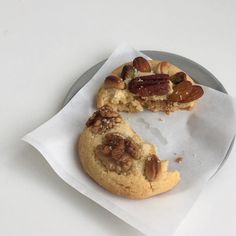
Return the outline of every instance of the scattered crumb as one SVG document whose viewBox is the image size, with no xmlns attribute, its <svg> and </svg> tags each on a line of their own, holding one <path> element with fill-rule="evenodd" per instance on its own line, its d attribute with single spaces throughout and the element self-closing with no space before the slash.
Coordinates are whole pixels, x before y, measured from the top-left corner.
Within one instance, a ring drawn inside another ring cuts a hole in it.
<svg viewBox="0 0 236 236">
<path fill-rule="evenodd" d="M 195 154 L 193 154 L 193 157 L 196 158 L 198 156 Z"/>
<path fill-rule="evenodd" d="M 161 122 L 162 122 L 166 121 L 162 118 L 157 119 Z"/>
<path fill-rule="evenodd" d="M 183 159 L 183 157 L 180 157 L 180 156 L 176 158 L 175 161 L 175 162 L 179 164 L 182 163 Z"/>
</svg>

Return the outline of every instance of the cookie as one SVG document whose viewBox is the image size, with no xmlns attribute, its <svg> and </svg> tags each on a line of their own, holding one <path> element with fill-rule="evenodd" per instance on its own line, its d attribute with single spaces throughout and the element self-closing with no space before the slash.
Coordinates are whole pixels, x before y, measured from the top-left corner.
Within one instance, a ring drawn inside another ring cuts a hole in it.
<svg viewBox="0 0 236 236">
<path fill-rule="evenodd" d="M 144 142 L 140 136 L 136 133 L 122 117 L 109 106 L 105 105 L 98 109 L 88 120 L 84 129 L 79 138 L 77 146 L 79 156 L 82 167 L 87 174 L 96 182 L 108 191 L 121 196 L 133 199 L 144 199 L 170 190 L 175 187 L 180 180 L 180 175 L 178 171 L 168 171 L 168 161 L 159 160 L 155 146 Z"/>
<path fill-rule="evenodd" d="M 131 62 L 122 65 L 113 71 L 109 76 L 105 78 L 104 82 L 97 95 L 97 107 L 99 108 L 105 105 L 110 105 L 115 111 L 134 112 L 143 111 L 145 108 L 154 112 L 161 111 L 168 114 L 178 110 L 190 110 L 195 106 L 196 102 L 203 94 L 203 89 L 192 80 L 189 75 L 184 72 L 171 63 L 165 61 L 149 60 L 149 61 L 142 57 L 137 57 Z"/>
</svg>

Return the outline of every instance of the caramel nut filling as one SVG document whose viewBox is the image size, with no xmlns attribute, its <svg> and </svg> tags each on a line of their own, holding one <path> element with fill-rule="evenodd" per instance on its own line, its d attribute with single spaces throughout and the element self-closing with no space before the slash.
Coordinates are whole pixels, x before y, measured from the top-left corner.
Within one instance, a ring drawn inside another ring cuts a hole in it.
<svg viewBox="0 0 236 236">
<path fill-rule="evenodd" d="M 139 145 L 134 142 L 131 138 L 124 138 L 121 134 L 117 133 L 110 133 L 105 135 L 103 143 L 97 146 L 95 150 L 96 157 L 97 157 L 108 170 L 112 171 L 116 171 L 118 174 L 126 172 L 130 170 L 133 164 L 133 161 L 139 159 L 140 157 Z"/>
<path fill-rule="evenodd" d="M 86 123 L 87 128 L 88 127 L 91 127 L 91 131 L 95 134 L 100 134 L 112 128 L 117 124 L 122 122 L 122 119 L 118 113 L 114 111 L 113 110 L 110 106 L 106 105 L 102 107 L 95 112 L 93 114 L 88 120 Z"/>
</svg>

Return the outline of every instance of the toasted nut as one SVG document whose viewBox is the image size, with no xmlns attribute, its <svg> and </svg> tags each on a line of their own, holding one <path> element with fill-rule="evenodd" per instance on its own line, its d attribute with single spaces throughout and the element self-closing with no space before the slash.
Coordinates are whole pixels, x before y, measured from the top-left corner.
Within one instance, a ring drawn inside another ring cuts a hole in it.
<svg viewBox="0 0 236 236">
<path fill-rule="evenodd" d="M 100 126 L 102 124 L 101 120 L 96 120 L 94 124 L 94 126 Z"/>
<path fill-rule="evenodd" d="M 169 89 L 169 85 L 168 80 L 169 82 L 169 76 L 165 74 L 155 74 L 157 75 L 152 75 L 137 77 L 130 81 L 128 87 L 129 91 L 143 97 L 151 96 L 155 95 L 159 96 L 168 94 Z"/>
<path fill-rule="evenodd" d="M 118 116 L 115 120 L 116 123 L 121 123 L 122 119 L 119 117 Z"/>
<path fill-rule="evenodd" d="M 156 155 L 152 155 L 146 159 L 145 164 L 145 174 L 146 178 L 150 181 L 154 181 L 156 179 L 160 166 L 160 161 Z"/>
<path fill-rule="evenodd" d="M 100 127 L 96 126 L 92 126 L 91 129 L 91 131 L 95 134 L 99 133 L 100 129 Z"/>
<path fill-rule="evenodd" d="M 117 112 L 113 111 L 112 107 L 108 106 L 109 105 L 105 105 L 99 109 L 100 115 L 103 117 L 108 118 L 119 117 L 119 114 Z"/>
<path fill-rule="evenodd" d="M 122 77 L 124 81 L 126 79 L 128 78 L 133 79 L 135 76 L 135 68 L 133 66 L 129 65 L 124 65 L 124 66 L 121 73 L 121 79 Z"/>
<path fill-rule="evenodd" d="M 138 145 L 130 138 L 126 138 L 122 137 L 119 133 L 109 133 L 107 134 L 106 134 L 102 144 L 98 145 L 95 150 L 95 154 L 102 163 L 107 169 L 111 170 L 110 165 L 111 162 L 112 164 L 112 170 L 116 171 L 119 174 L 123 173 L 123 174 L 131 168 L 133 163 L 134 159 L 138 159 L 139 155 Z"/>
<path fill-rule="evenodd" d="M 183 72 L 179 72 L 170 77 L 171 82 L 176 85 L 176 84 L 180 84 L 178 83 L 182 82 L 186 80 L 186 74 Z"/>
<path fill-rule="evenodd" d="M 202 88 L 202 87 L 196 85 L 192 86 L 192 90 L 188 96 L 180 102 L 184 103 L 191 102 L 198 99 L 203 96 L 204 92 Z"/>
<path fill-rule="evenodd" d="M 120 160 L 120 159 L 124 153 L 125 151 L 125 147 L 123 143 L 118 145 L 114 147 L 113 148 L 111 154 L 112 154 L 112 158 L 116 160 Z"/>
<path fill-rule="evenodd" d="M 120 165 L 123 171 L 127 172 L 132 166 L 133 162 L 133 160 L 131 159 L 126 160 L 128 161 L 122 162 L 121 161 Z"/>
<path fill-rule="evenodd" d="M 128 139 L 125 140 L 125 146 L 127 153 L 131 155 L 133 159 L 140 159 L 140 157 L 139 146 L 132 140 L 128 138 Z"/>
<path fill-rule="evenodd" d="M 119 162 L 125 162 L 131 158 L 131 157 L 128 153 L 124 153 L 124 155 L 123 153 L 119 160 Z"/>
<path fill-rule="evenodd" d="M 115 169 L 118 174 L 119 174 L 123 171 L 122 170 L 121 166 L 117 165 L 116 165 Z"/>
<path fill-rule="evenodd" d="M 116 166 L 114 162 L 109 162 L 108 165 L 108 169 L 111 170 L 111 171 L 116 169 Z"/>
<path fill-rule="evenodd" d="M 109 133 L 105 135 L 105 143 L 113 147 L 120 145 L 124 145 L 124 138 L 121 136 L 115 133 Z"/>
<path fill-rule="evenodd" d="M 143 72 L 151 72 L 151 68 L 148 61 L 144 58 L 142 57 L 138 57 L 133 60 L 133 65 L 138 71 Z"/>
<path fill-rule="evenodd" d="M 103 145 L 102 148 L 102 154 L 106 155 L 104 156 L 109 156 L 111 153 L 111 147 L 107 145 Z"/>
<path fill-rule="evenodd" d="M 192 90 L 192 86 L 193 87 L 191 82 L 189 81 L 184 81 L 180 83 L 173 87 L 173 92 L 169 95 L 168 99 L 171 101 L 175 102 L 179 102 L 183 101 L 188 97 Z"/>
<path fill-rule="evenodd" d="M 106 78 L 104 82 L 104 88 L 112 88 L 121 89 L 125 89 L 125 84 L 122 78 L 119 77 L 114 75 L 111 75 L 107 77 Z"/>
<path fill-rule="evenodd" d="M 111 148 L 107 145 L 101 144 L 97 146 L 95 150 L 96 155 L 100 155 L 109 156 L 111 153 Z"/>
<path fill-rule="evenodd" d="M 166 61 L 163 61 L 159 63 L 156 68 L 156 73 L 159 74 L 168 74 L 170 65 L 171 65 L 170 63 Z"/>
<path fill-rule="evenodd" d="M 87 127 L 92 126 L 99 117 L 99 112 L 97 111 L 95 112 L 94 112 L 92 116 L 87 120 L 86 125 Z"/>
</svg>

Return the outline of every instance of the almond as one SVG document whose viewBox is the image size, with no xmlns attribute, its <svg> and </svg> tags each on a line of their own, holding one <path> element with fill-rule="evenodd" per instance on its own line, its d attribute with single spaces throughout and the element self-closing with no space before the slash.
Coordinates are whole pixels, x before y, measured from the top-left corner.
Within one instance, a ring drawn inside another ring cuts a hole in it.
<svg viewBox="0 0 236 236">
<path fill-rule="evenodd" d="M 122 78 L 119 77 L 114 75 L 110 75 L 107 77 L 106 78 L 104 82 L 104 88 L 112 88 L 121 89 L 125 89 L 125 84 Z"/>
<path fill-rule="evenodd" d="M 151 72 L 151 68 L 148 61 L 145 58 L 141 57 L 136 57 L 133 61 L 133 65 L 138 71 L 143 72 Z"/>
<path fill-rule="evenodd" d="M 184 81 L 180 83 L 173 87 L 173 92 L 169 95 L 168 99 L 171 101 L 176 102 L 181 102 L 183 101 L 188 97 L 192 90 L 192 86 L 193 87 L 191 82 L 189 81 Z"/>
<path fill-rule="evenodd" d="M 155 155 L 152 155 L 146 159 L 145 164 L 145 175 L 146 177 L 150 182 L 155 180 L 157 176 L 158 172 L 160 168 L 160 162 L 159 158 Z"/>
<path fill-rule="evenodd" d="M 203 96 L 204 92 L 202 88 L 202 87 L 195 85 L 191 87 L 193 88 L 192 89 L 188 97 L 187 96 L 184 100 L 180 101 L 184 103 L 191 102 L 198 99 Z"/>
</svg>

